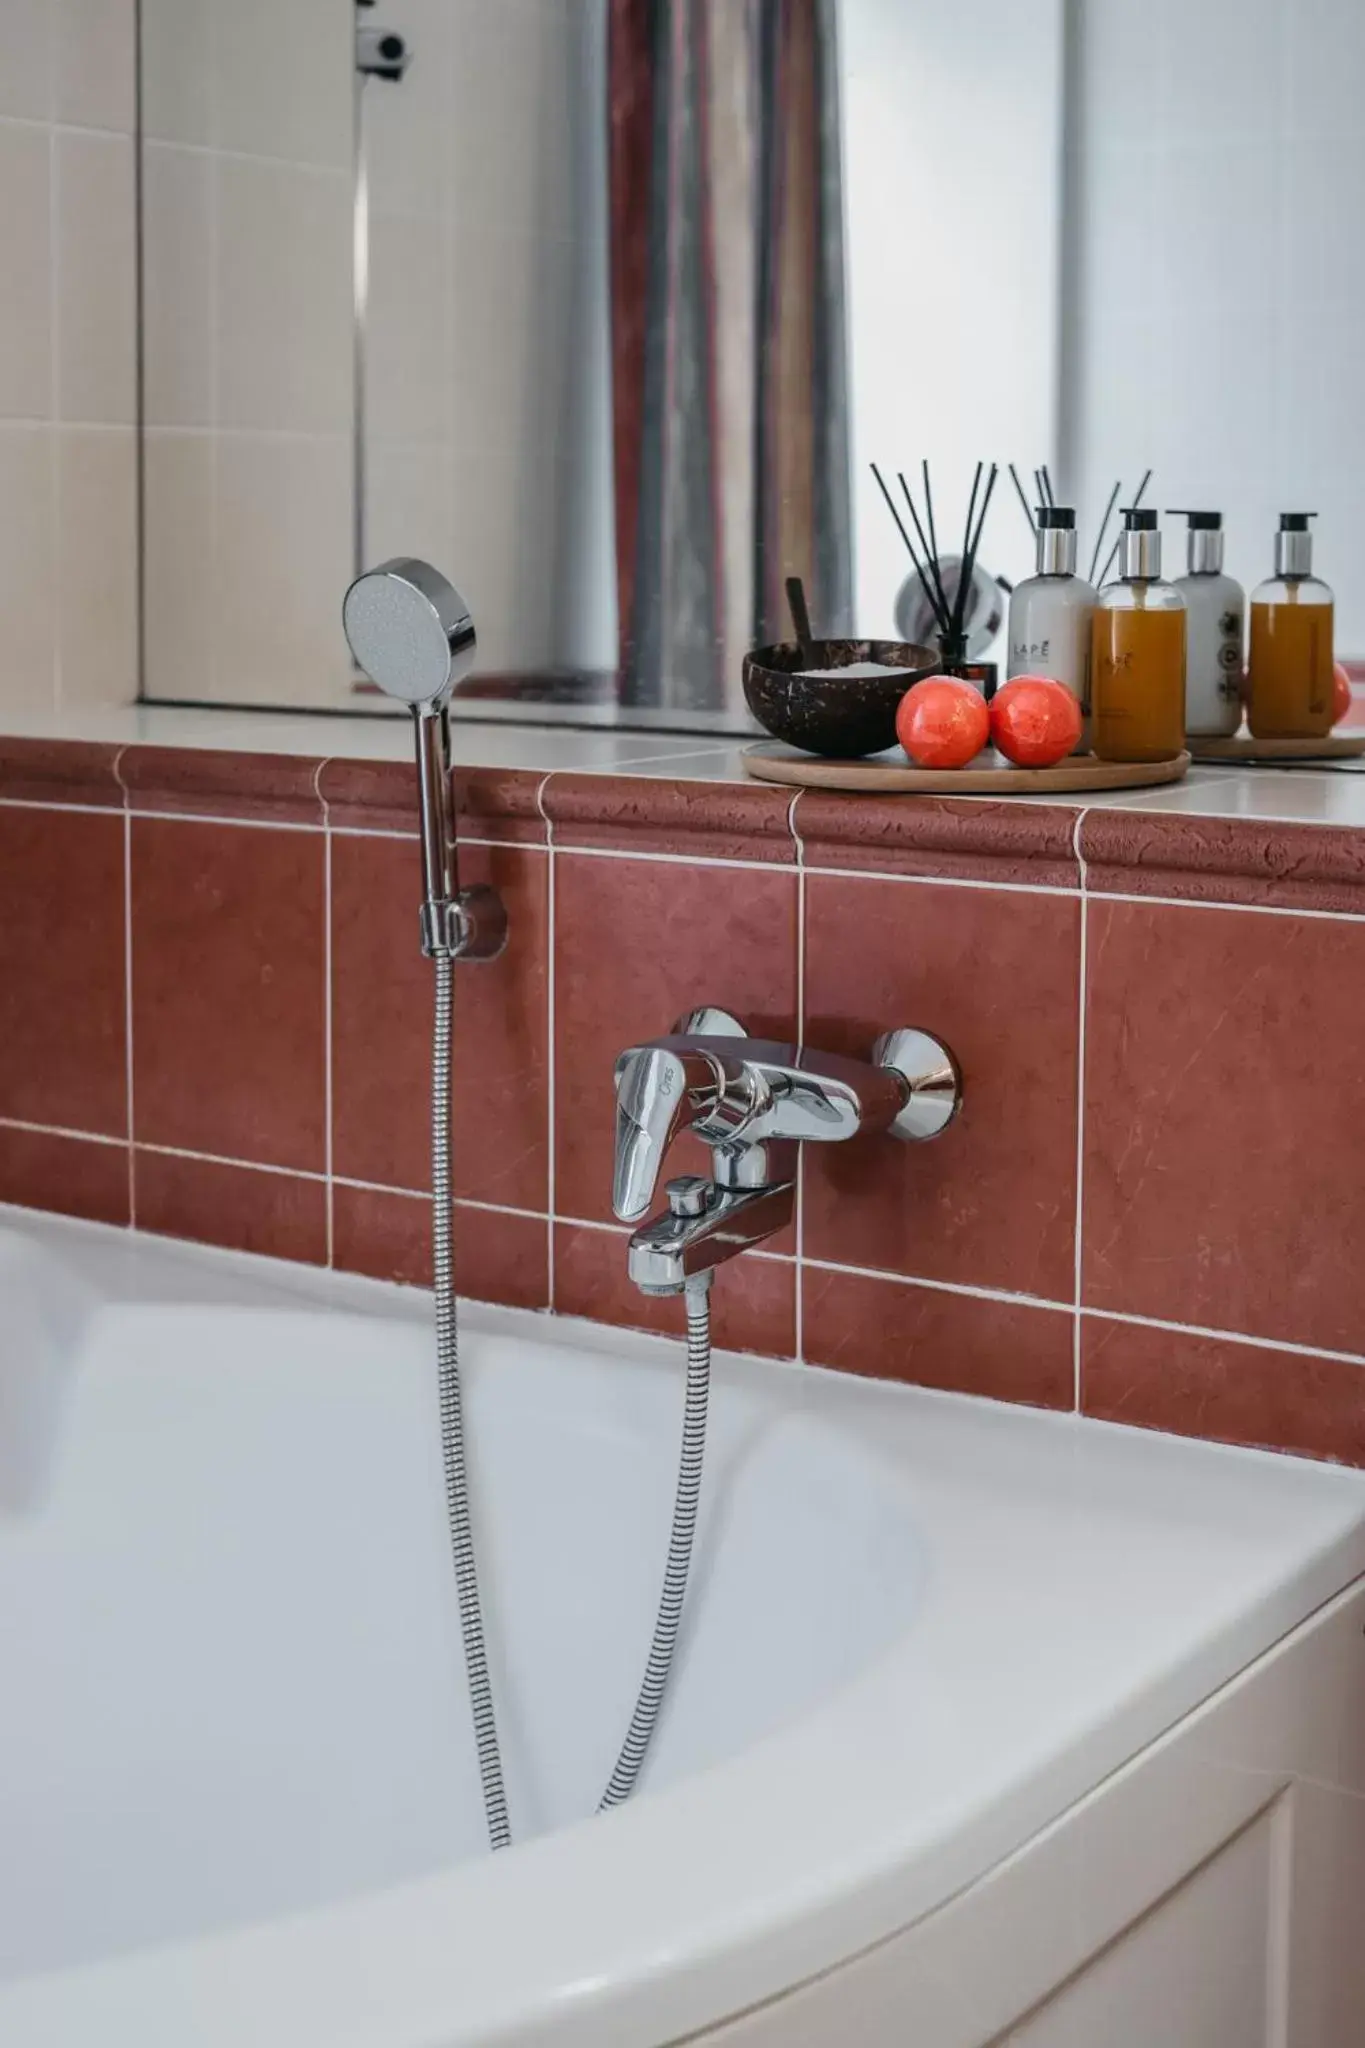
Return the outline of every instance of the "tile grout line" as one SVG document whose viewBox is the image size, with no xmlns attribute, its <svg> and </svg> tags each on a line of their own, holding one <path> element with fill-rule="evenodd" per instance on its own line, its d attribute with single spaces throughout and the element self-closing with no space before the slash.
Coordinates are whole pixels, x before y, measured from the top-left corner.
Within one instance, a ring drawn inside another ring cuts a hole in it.
<svg viewBox="0 0 1365 2048">
<path fill-rule="evenodd" d="M 788 807 L 787 824 L 796 852 L 797 884 L 796 924 L 796 1021 L 798 1046 L 804 1046 L 806 1034 L 806 875 L 804 842 L 797 828 L 797 814 L 801 791 L 796 790 Z M 794 1356 L 798 1362 L 805 1362 L 804 1300 L 804 1222 L 806 1161 L 804 1144 L 797 1147 L 797 1165 L 795 1207 L 795 1253 Z"/>
<path fill-rule="evenodd" d="M 137 1205 L 135 1147 L 135 1119 L 132 876 L 132 818 L 128 805 L 128 792 L 121 773 L 121 763 L 128 748 L 120 745 L 111 764 L 111 773 L 122 794 L 123 873 L 125 1076 L 125 1112 L 127 1137 L 128 1229 L 136 1229 Z"/>
<path fill-rule="evenodd" d="M 556 1026 L 557 1022 L 556 935 L 557 858 L 553 824 L 546 807 L 546 794 L 554 771 L 546 773 L 536 787 L 535 804 L 545 828 L 547 905 L 546 910 L 546 1023 L 547 1054 L 546 1103 L 547 1135 L 546 1293 L 548 1311 L 554 1312 L 556 1291 L 555 1222 L 557 1138 L 556 1115 Z"/>
<path fill-rule="evenodd" d="M 1073 1403 L 1075 1412 L 1082 1412 L 1082 1316 L 1084 1184 L 1084 1113 L 1086 1082 L 1088 982 L 1088 931 L 1087 864 L 1082 848 L 1082 826 L 1091 806 L 1082 806 L 1073 826 L 1072 845 L 1080 882 L 1078 968 L 1076 1136 L 1075 1193 L 1073 1244 L 1074 1271 L 1073 1282 Z"/>
<path fill-rule="evenodd" d="M 326 761 L 320 761 L 315 768 L 313 778 L 314 791 L 322 811 L 323 831 L 323 1029 L 325 1216 L 326 1266 L 330 1271 L 335 1264 L 334 1189 L 333 1004 L 334 990 L 332 943 L 332 834 L 330 828 L 330 808 L 322 792 L 321 780 Z"/>
</svg>

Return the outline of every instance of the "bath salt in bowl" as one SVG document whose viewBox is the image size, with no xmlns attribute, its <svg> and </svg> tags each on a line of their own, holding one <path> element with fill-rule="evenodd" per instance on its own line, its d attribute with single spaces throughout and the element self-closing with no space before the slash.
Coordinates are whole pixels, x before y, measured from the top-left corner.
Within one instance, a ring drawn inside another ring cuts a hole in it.
<svg viewBox="0 0 1365 2048">
<path fill-rule="evenodd" d="M 773 737 L 812 754 L 835 759 L 852 759 L 884 751 L 896 743 L 896 712 L 904 693 L 916 682 L 938 671 L 941 662 L 932 649 L 900 641 L 818 640 L 812 644 L 813 663 L 794 642 L 757 649 L 744 658 L 743 681 L 746 700 L 754 717 Z"/>
</svg>

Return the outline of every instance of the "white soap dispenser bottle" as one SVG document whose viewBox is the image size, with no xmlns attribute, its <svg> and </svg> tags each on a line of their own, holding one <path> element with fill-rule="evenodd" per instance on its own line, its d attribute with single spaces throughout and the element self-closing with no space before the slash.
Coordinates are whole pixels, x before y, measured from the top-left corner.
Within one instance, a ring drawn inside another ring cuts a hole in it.
<svg viewBox="0 0 1365 2048">
<path fill-rule="evenodd" d="M 1010 596 L 1007 631 L 1007 676 L 1043 675 L 1061 683 L 1079 700 L 1085 722 L 1076 752 L 1089 751 L 1091 632 L 1096 593 L 1090 583 L 1076 574 L 1077 544 L 1074 508 L 1055 505 L 1038 506 L 1036 574 L 1018 584 Z"/>
<path fill-rule="evenodd" d="M 1242 586 L 1223 571 L 1224 535 L 1219 511 L 1169 511 L 1168 515 L 1187 518 L 1187 573 L 1174 583 L 1184 600 L 1187 614 L 1186 727 L 1191 735 L 1230 736 L 1240 725 L 1246 598 Z"/>
</svg>

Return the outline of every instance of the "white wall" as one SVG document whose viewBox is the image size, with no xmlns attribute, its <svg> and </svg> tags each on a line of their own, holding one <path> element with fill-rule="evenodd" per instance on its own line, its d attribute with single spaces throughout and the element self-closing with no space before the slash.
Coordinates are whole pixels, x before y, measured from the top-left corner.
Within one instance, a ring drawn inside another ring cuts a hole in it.
<svg viewBox="0 0 1365 2048">
<path fill-rule="evenodd" d="M 134 246 L 134 0 L 0 0 L 0 709 L 47 711 L 93 702 L 125 702 L 136 694 L 136 434 Z"/>
<path fill-rule="evenodd" d="M 856 618 L 863 633 L 893 634 L 893 597 L 911 566 L 867 466 L 874 459 L 885 472 L 932 463 L 942 551 L 951 552 L 945 533 L 960 534 L 975 461 L 994 457 L 1027 466 L 1055 461 L 1061 89 L 1062 0 L 846 0 L 841 13 L 854 479 Z M 982 548 L 985 564 L 1016 578 L 1032 569 L 1032 542 L 1007 477 L 1001 475 Z"/>
<path fill-rule="evenodd" d="M 1130 481 L 1153 464 L 1155 504 L 1221 507 L 1226 513 L 1229 569 L 1250 587 L 1271 571 L 1272 533 L 1282 508 L 1320 511 L 1317 562 L 1338 593 L 1337 645 L 1347 656 L 1365 651 L 1365 580 L 1357 567 L 1365 518 L 1365 396 L 1360 375 L 1365 299 L 1365 6 L 1352 0 L 1085 0 L 1075 8 L 1077 97 L 1072 189 L 1076 197 L 1074 383 L 1067 396 L 1067 430 L 1082 502 L 1097 516 L 1117 474 Z M 1183 569 L 1180 522 L 1170 521 L 1167 549 Z"/>
</svg>

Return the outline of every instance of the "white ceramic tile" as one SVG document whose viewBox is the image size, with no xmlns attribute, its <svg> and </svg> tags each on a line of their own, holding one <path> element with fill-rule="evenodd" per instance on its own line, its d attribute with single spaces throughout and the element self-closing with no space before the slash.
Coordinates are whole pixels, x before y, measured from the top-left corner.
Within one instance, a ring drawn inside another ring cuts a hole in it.
<svg viewBox="0 0 1365 2048">
<path fill-rule="evenodd" d="M 332 701 L 350 684 L 350 663 L 340 625 L 340 599 L 351 574 L 351 448 L 348 436 L 323 439 L 238 435 L 221 436 L 217 452 L 217 566 L 210 610 L 217 654 L 217 693 L 226 700 L 297 704 Z"/>
<path fill-rule="evenodd" d="M 52 395 L 50 297 L 51 232 L 50 213 L 50 139 L 44 130 L 0 120 L 0 279 L 3 289 L 3 316 L 0 320 L 0 418 L 36 418 L 49 414 Z"/>
<path fill-rule="evenodd" d="M 61 705 L 130 703 L 137 695 L 137 448 L 134 428 L 62 428 L 57 429 L 57 584 L 58 698 Z"/>
<path fill-rule="evenodd" d="M 449 446 L 435 440 L 397 443 L 369 439 L 366 499 L 366 557 L 373 562 L 399 555 L 413 555 L 446 567 L 458 582 L 452 495 L 452 458 Z"/>
<path fill-rule="evenodd" d="M 57 237 L 56 392 L 59 415 L 66 421 L 130 424 L 136 419 L 135 345 L 136 313 L 134 146 L 130 138 L 58 130 L 56 138 Z"/>
<path fill-rule="evenodd" d="M 55 652 L 54 611 L 54 527 L 52 430 L 46 426 L 16 426 L 0 423 L 0 650 L 0 706 L 5 710 L 51 706 L 54 700 Z"/>
<path fill-rule="evenodd" d="M 213 613 L 215 566 L 213 507 L 215 444 L 210 435 L 148 430 L 143 438 L 145 560 L 144 687 L 149 695 L 165 697 L 213 697 L 216 679 Z"/>
<path fill-rule="evenodd" d="M 398 89 L 380 80 L 365 87 L 364 114 L 370 202 L 374 215 L 404 213 L 432 220 L 449 219 L 454 204 L 450 168 L 451 77 L 455 59 L 450 0 L 403 0 L 401 26 L 413 58 Z"/>
<path fill-rule="evenodd" d="M 354 19 L 351 7 L 326 0 L 219 0 L 214 13 L 214 77 L 218 103 L 216 139 L 221 148 L 296 162 L 349 170 L 352 162 Z"/>
<path fill-rule="evenodd" d="M 218 0 L 141 0 L 140 74 L 142 131 L 144 138 L 207 145 L 213 141 L 215 114 L 214 71 L 212 28 Z"/>
<path fill-rule="evenodd" d="M 566 242 L 516 234 L 457 234 L 454 241 L 451 366 L 452 434 L 457 446 L 482 445 L 495 450 L 502 465 L 534 465 L 541 470 L 556 456 L 565 407 L 571 400 L 568 366 L 571 359 L 573 250 Z"/>
<path fill-rule="evenodd" d="M 213 420 L 215 337 L 213 254 L 215 182 L 213 160 L 206 152 L 151 142 L 145 146 L 142 194 L 144 418 L 149 426 L 207 425 Z"/>
<path fill-rule="evenodd" d="M 220 425 L 317 433 L 349 431 L 352 415 L 351 263 L 352 201 L 349 175 L 221 156 L 217 161 L 217 417 Z"/>
<path fill-rule="evenodd" d="M 454 57 L 449 86 L 450 179 L 456 219 L 467 228 L 569 233 L 574 218 L 576 198 L 568 81 L 582 24 L 579 9 L 536 4 L 536 0 L 502 0 L 494 7 L 482 0 L 450 0 Z"/>
<path fill-rule="evenodd" d="M 3 60 L 0 64 L 0 115 L 9 114 L 40 120 L 50 119 L 52 103 L 52 18 L 50 0 L 0 0 L 0 35 L 3 39 Z"/>
<path fill-rule="evenodd" d="M 451 287 L 445 239 L 439 227 L 413 215 L 376 218 L 371 225 L 369 313 L 366 342 L 367 423 L 374 435 L 385 440 L 415 440 L 429 436 L 449 439 L 453 377 Z"/>
<path fill-rule="evenodd" d="M 56 27 L 55 74 L 55 111 L 58 121 L 132 134 L 135 123 L 136 97 L 136 0 L 54 0 Z"/>
</svg>

